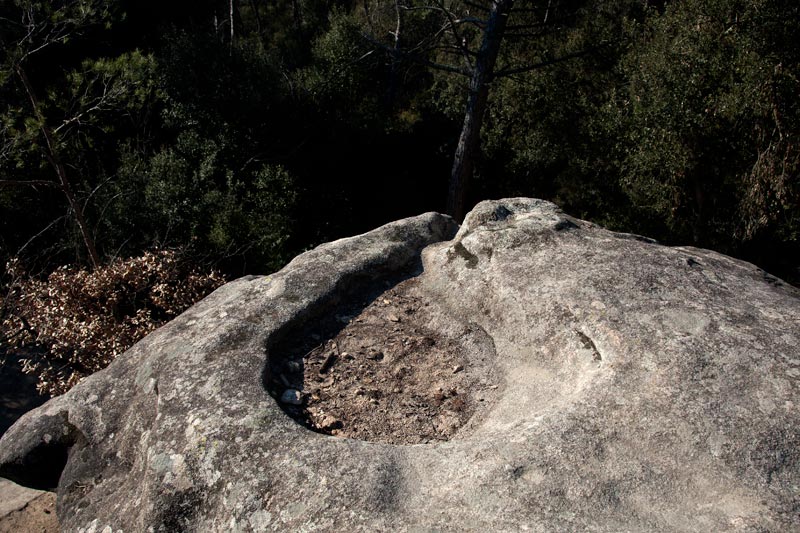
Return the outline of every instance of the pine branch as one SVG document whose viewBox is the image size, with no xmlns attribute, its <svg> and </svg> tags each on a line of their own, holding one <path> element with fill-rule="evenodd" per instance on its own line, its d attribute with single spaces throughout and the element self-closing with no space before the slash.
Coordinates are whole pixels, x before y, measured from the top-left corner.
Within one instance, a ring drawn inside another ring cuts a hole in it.
<svg viewBox="0 0 800 533">
<path fill-rule="evenodd" d="M 496 79 L 500 78 L 528 72 L 587 55 L 595 52 L 613 43 L 607 42 L 594 47 L 582 50 L 533 64 L 514 68 L 506 68 L 495 72 L 494 77 Z"/>
</svg>

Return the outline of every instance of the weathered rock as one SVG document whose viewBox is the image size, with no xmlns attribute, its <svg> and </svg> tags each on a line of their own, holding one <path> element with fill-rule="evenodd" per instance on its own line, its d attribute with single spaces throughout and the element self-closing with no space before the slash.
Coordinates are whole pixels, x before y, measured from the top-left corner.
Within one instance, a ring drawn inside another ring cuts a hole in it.
<svg viewBox="0 0 800 533">
<path fill-rule="evenodd" d="M 361 236 L 330 243 L 302 255 L 277 274 L 229 283 L 117 359 L 111 366 L 19 420 L 0 441 L 0 475 L 34 486 L 58 483 L 58 514 L 65 531 L 179 531 L 356 530 L 715 531 L 797 531 L 800 503 L 800 291 L 746 263 L 704 249 L 663 247 L 641 237 L 610 232 L 563 214 L 552 204 L 526 198 L 477 205 L 453 240 L 425 247 L 418 288 L 442 309 L 429 327 L 478 332 L 492 341 L 491 379 L 477 395 L 487 404 L 451 441 L 407 446 L 344 439 L 311 432 L 292 421 L 264 388 L 269 359 L 281 358 L 280 348 L 309 321 L 340 315 L 349 304 L 378 296 L 382 282 L 396 283 L 427 244 L 450 238 L 456 229 L 448 218 L 431 214 L 400 221 Z M 487 347 L 474 345 L 485 359 Z"/>
<path fill-rule="evenodd" d="M 37 491 L 21 487 L 7 480 L 0 478 L 0 533 L 57 533 L 59 528 L 55 512 L 55 494 L 48 492 Z"/>
</svg>

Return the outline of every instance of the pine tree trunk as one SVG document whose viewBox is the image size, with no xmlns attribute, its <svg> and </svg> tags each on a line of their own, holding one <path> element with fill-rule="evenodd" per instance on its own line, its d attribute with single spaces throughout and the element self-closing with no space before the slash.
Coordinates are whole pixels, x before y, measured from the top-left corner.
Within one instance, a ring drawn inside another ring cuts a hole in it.
<svg viewBox="0 0 800 533">
<path fill-rule="evenodd" d="M 480 149 L 480 133 L 487 106 L 490 84 L 493 79 L 495 65 L 502 41 L 508 17 L 515 0 L 494 0 L 470 81 L 468 98 L 464 121 L 454 159 L 449 186 L 447 205 L 447 212 L 460 222 L 466 213 L 466 203 L 469 185 L 473 175 L 475 160 Z"/>
<path fill-rule="evenodd" d="M 234 0 L 229 0 L 229 20 L 230 30 L 229 34 L 230 36 L 229 49 L 229 53 L 232 55 L 235 37 L 234 9 Z"/>
</svg>

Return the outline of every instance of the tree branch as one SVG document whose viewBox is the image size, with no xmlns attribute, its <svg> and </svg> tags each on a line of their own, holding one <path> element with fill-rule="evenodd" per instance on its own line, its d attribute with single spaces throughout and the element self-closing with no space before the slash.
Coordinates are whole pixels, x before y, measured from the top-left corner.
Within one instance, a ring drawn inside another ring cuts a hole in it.
<svg viewBox="0 0 800 533">
<path fill-rule="evenodd" d="M 52 181 L 46 180 L 14 180 L 0 179 L 0 187 L 27 186 L 35 187 L 38 186 L 59 187 L 59 184 Z"/>
<path fill-rule="evenodd" d="M 458 31 L 456 22 L 451 12 L 445 9 L 441 0 L 438 3 L 449 22 L 451 31 L 456 41 L 456 46 L 462 51 L 465 63 L 469 69 L 475 68 L 470 53 L 470 51 L 466 45 L 466 39 L 461 36 L 459 31 Z"/>
<path fill-rule="evenodd" d="M 17 63 L 14 68 L 24 87 L 32 106 L 34 114 L 41 122 L 40 130 L 45 140 L 46 149 L 44 155 L 53 168 L 59 180 L 60 189 L 66 197 L 73 212 L 89 256 L 93 269 L 98 268 L 101 262 L 94 241 L 89 233 L 82 209 L 74 195 L 63 164 L 60 159 L 55 142 L 42 114 L 38 101 L 26 73 L 21 64 Z"/>
<path fill-rule="evenodd" d="M 494 78 L 498 79 L 535 70 L 572 59 L 584 56 L 597 51 L 612 43 L 608 42 L 595 47 L 568 54 L 562 56 L 537 63 L 520 67 L 502 69 L 494 73 Z"/>
<path fill-rule="evenodd" d="M 450 65 L 437 63 L 429 60 L 416 54 L 410 54 L 401 50 L 395 50 L 378 41 L 363 32 L 360 36 L 378 48 L 393 56 L 427 66 L 431 68 L 443 71 L 463 75 L 468 77 L 472 75 L 471 69 L 463 68 Z"/>
</svg>

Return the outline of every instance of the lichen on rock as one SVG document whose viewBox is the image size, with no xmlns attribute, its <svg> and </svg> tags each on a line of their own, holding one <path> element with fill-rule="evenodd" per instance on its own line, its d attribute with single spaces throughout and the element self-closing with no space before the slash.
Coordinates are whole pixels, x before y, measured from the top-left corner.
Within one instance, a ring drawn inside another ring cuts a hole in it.
<svg viewBox="0 0 800 533">
<path fill-rule="evenodd" d="M 304 530 L 331 531 L 482 530 L 591 531 L 788 531 L 796 528 L 800 475 L 800 291 L 749 264 L 703 249 L 662 246 L 646 238 L 612 232 L 564 214 L 554 204 L 518 197 L 478 204 L 459 229 L 450 218 L 435 213 L 398 221 L 365 234 L 326 244 L 299 256 L 277 274 L 231 281 L 64 395 L 25 415 L 0 439 L 0 474 L 30 485 L 58 482 L 58 517 L 64 530 L 243 531 Z M 406 357 L 420 365 L 406 377 L 379 379 L 379 368 L 400 369 Z M 390 416 L 414 393 L 419 393 L 406 416 Z M 300 405 L 279 401 L 287 389 L 298 391 Z M 446 378 L 457 381 L 455 396 L 435 382 Z M 411 314 L 391 302 L 413 302 Z M 405 430 L 406 441 L 385 437 Z M 419 430 L 428 416 L 434 429 Z"/>
</svg>

